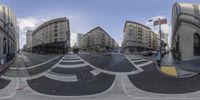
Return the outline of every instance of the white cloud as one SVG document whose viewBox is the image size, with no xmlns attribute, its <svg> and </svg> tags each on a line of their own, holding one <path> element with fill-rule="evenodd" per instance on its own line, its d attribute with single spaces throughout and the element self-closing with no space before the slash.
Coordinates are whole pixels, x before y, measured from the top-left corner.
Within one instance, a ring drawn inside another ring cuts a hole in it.
<svg viewBox="0 0 200 100">
<path fill-rule="evenodd" d="M 41 24 L 47 20 L 42 18 L 29 17 L 25 17 L 23 18 L 18 18 L 18 22 L 20 37 L 19 35 L 20 48 L 22 48 L 25 43 L 26 45 L 26 31 L 29 30 L 33 30 L 34 29 Z"/>
<path fill-rule="evenodd" d="M 70 38 L 70 43 L 71 47 L 75 46 L 75 45 L 77 42 L 77 33 L 71 33 Z"/>
</svg>

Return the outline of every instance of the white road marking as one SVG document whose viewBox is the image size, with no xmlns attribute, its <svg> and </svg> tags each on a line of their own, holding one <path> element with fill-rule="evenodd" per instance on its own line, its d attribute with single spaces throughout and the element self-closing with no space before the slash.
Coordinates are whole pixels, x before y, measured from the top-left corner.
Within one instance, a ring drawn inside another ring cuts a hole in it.
<svg viewBox="0 0 200 100">
<path fill-rule="evenodd" d="M 82 60 L 62 60 L 62 62 L 80 62 Z"/>
<path fill-rule="evenodd" d="M 92 64 L 89 63 L 77 55 L 76 56 L 84 62 L 91 67 L 100 71 L 100 72 L 104 72 L 104 73 L 113 75 L 124 74 L 129 75 L 133 74 L 137 74 L 143 71 L 143 69 L 139 68 L 138 70 L 129 72 L 116 72 L 104 70 L 92 65 Z"/>
<path fill-rule="evenodd" d="M 56 67 L 63 68 L 76 68 L 83 67 L 87 65 L 86 63 L 84 63 L 82 64 L 69 65 L 59 65 L 61 64 L 56 65 Z"/>
<path fill-rule="evenodd" d="M 67 75 L 63 76 L 53 74 L 47 73 L 45 73 L 44 76 L 54 80 L 66 82 L 73 82 L 78 81 L 77 76 L 74 74 Z"/>
<path fill-rule="evenodd" d="M 15 69 L 13 70 L 21 69 L 19 70 L 27 69 L 31 69 L 42 65 L 50 62 L 56 59 L 62 55 L 60 55 L 58 56 L 53 58 L 49 60 L 39 64 L 28 67 L 17 68 L 13 67 L 9 67 L 9 69 Z"/>
<path fill-rule="evenodd" d="M 143 57 L 141 60 L 131 61 L 131 59 L 135 59 L 130 57 L 137 57 L 135 56 L 125 55 L 125 56 L 134 66 L 143 70 L 141 67 L 148 65 L 154 62 L 152 61 L 147 59 L 143 59 Z M 136 64 L 134 63 L 139 61 L 147 61 L 149 62 L 145 62 L 140 64 Z"/>
<path fill-rule="evenodd" d="M 141 59 L 139 60 L 131 60 L 131 62 L 135 62 L 133 63 L 141 61 L 145 61 L 147 59 Z"/>
<path fill-rule="evenodd" d="M 96 76 L 102 72 L 96 69 L 95 69 L 91 71 L 90 72 L 95 76 Z"/>
</svg>

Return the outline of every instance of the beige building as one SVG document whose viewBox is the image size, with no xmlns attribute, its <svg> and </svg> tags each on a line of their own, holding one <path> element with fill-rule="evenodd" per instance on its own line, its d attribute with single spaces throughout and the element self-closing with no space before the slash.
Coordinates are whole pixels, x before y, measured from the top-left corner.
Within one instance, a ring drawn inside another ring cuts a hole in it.
<svg viewBox="0 0 200 100">
<path fill-rule="evenodd" d="M 171 44 L 172 49 L 172 53 L 177 59 L 182 60 L 189 60 L 198 56 L 200 56 L 200 4 L 198 3 L 175 3 L 172 9 L 172 46 Z"/>
<path fill-rule="evenodd" d="M 69 20 L 65 17 L 63 18 L 59 18 L 48 21 L 44 23 L 35 29 L 32 34 L 32 51 L 37 52 L 60 52 L 65 53 L 63 52 L 68 52 L 68 51 L 70 47 L 70 37 Z"/>
<path fill-rule="evenodd" d="M 29 29 L 26 33 L 26 47 L 27 51 L 32 51 L 32 31 L 30 30 Z"/>
<path fill-rule="evenodd" d="M 142 24 L 136 22 L 130 21 L 126 21 L 124 27 L 124 32 L 123 37 L 122 48 L 124 52 L 131 52 L 136 53 L 148 50 L 156 50 L 158 45 L 158 35 L 151 30 L 152 29 Z"/>
<path fill-rule="evenodd" d="M 83 36 L 82 37 L 80 41 L 80 45 L 82 50 L 89 51 L 100 52 L 104 52 L 109 50 L 113 50 L 114 49 L 118 46 L 114 39 L 110 37 L 110 35 L 104 30 L 100 27 L 97 27 L 91 30 Z"/>
<path fill-rule="evenodd" d="M 10 7 L 4 5 L 0 5 L 0 60 L 5 60 L 3 61 L 10 60 L 14 57 L 16 52 L 17 52 L 17 48 L 19 44 L 18 45 L 19 36 L 18 36 L 19 34 L 17 30 L 18 30 L 17 24 L 17 20 L 15 15 L 11 8 L 8 8 Z"/>
</svg>

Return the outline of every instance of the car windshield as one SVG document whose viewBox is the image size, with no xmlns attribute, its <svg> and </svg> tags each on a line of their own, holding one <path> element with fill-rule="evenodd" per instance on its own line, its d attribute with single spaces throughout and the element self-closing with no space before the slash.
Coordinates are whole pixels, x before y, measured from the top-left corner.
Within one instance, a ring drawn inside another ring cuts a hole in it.
<svg viewBox="0 0 200 100">
<path fill-rule="evenodd" d="M 194 99 L 200 99 L 200 6 L 200 0 L 0 0 L 0 100 L 144 100 L 148 99 L 153 100 L 180 100 L 185 99 L 189 100 Z"/>
</svg>

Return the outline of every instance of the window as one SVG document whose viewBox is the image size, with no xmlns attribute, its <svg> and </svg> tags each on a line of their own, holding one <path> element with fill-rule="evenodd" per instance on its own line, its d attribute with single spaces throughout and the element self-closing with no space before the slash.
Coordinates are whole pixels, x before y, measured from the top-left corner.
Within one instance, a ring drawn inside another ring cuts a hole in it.
<svg viewBox="0 0 200 100">
<path fill-rule="evenodd" d="M 58 28 L 57 24 L 56 26 L 55 24 L 54 28 Z"/>
<path fill-rule="evenodd" d="M 133 29 L 128 29 L 128 33 L 131 33 L 133 32 Z M 130 35 L 131 34 L 129 34 L 129 35 Z"/>
<path fill-rule="evenodd" d="M 55 41 L 53 42 L 57 42 L 57 38 L 53 40 Z"/>
<path fill-rule="evenodd" d="M 63 38 L 60 38 L 60 41 L 63 41 Z"/>
<path fill-rule="evenodd" d="M 54 29 L 54 32 L 58 32 L 58 29 Z"/>
<path fill-rule="evenodd" d="M 57 37 L 57 33 L 56 34 L 55 32 L 54 37 Z"/>
<path fill-rule="evenodd" d="M 196 56 L 200 55 L 200 51 L 199 53 L 200 49 L 200 38 L 199 34 L 196 33 L 196 35 L 195 33 L 193 39 L 194 37 L 194 56 Z"/>
</svg>

